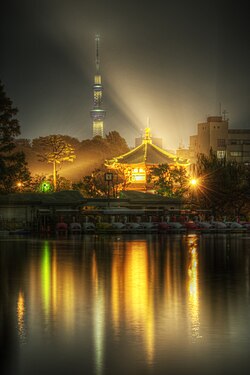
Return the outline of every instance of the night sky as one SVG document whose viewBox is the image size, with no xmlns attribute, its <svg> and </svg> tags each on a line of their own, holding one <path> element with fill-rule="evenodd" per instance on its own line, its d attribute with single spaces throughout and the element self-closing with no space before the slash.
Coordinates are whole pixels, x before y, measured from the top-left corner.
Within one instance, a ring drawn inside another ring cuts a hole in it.
<svg viewBox="0 0 250 375">
<path fill-rule="evenodd" d="M 208 115 L 218 115 L 220 108 L 228 112 L 230 128 L 250 128 L 250 25 L 247 3 L 239 1 L 169 1 L 69 0 L 9 0 L 1 4 L 1 41 L 0 76 L 6 92 L 19 110 L 18 116 L 21 127 L 21 137 L 30 138 L 51 134 L 66 134 L 76 137 L 80 140 L 92 137 L 92 125 L 89 112 L 92 106 L 92 84 L 95 71 L 95 33 L 101 34 L 101 71 L 104 89 L 104 107 L 108 109 L 103 132 L 118 130 L 130 146 L 134 146 L 134 140 L 146 126 L 148 116 L 153 135 L 162 137 L 166 148 L 176 149 L 181 141 L 187 147 L 190 135 L 195 134 L 197 123 L 205 120 Z"/>
</svg>

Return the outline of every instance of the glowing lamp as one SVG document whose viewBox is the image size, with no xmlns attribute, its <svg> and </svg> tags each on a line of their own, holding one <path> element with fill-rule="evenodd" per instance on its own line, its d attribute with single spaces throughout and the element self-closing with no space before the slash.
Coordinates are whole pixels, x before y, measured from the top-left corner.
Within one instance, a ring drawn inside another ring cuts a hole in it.
<svg viewBox="0 0 250 375">
<path fill-rule="evenodd" d="M 51 186 L 52 185 L 48 182 L 45 181 L 41 183 L 40 186 L 40 191 L 45 192 L 45 193 L 48 192 L 52 190 Z"/>
<path fill-rule="evenodd" d="M 198 182 L 198 180 L 194 178 L 193 177 L 190 181 L 190 185 L 195 186 L 193 187 L 197 186 Z"/>
</svg>

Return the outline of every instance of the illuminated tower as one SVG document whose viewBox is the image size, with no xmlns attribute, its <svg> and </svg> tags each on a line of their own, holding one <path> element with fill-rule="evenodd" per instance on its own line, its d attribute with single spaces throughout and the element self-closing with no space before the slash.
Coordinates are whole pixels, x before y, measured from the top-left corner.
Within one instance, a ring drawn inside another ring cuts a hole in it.
<svg viewBox="0 0 250 375">
<path fill-rule="evenodd" d="M 106 112 L 102 107 L 102 99 L 103 89 L 101 81 L 100 67 L 99 46 L 100 39 L 99 35 L 96 35 L 95 39 L 96 45 L 96 73 L 94 77 L 93 94 L 93 108 L 90 112 L 93 123 L 93 137 L 98 136 L 104 137 L 103 136 L 103 123 L 106 113 Z"/>
</svg>

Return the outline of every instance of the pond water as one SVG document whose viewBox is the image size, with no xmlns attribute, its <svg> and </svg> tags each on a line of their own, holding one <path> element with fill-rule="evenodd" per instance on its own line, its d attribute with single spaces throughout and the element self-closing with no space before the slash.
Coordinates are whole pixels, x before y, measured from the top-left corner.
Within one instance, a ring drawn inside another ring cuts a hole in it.
<svg viewBox="0 0 250 375">
<path fill-rule="evenodd" d="M 0 237 L 0 326 L 1 374 L 16 375 L 51 374 L 70 375 L 87 374 L 91 375 L 140 374 L 244 374 L 250 373 L 250 235 L 238 234 L 114 235 L 77 235 L 69 237 L 48 238 Z"/>
</svg>

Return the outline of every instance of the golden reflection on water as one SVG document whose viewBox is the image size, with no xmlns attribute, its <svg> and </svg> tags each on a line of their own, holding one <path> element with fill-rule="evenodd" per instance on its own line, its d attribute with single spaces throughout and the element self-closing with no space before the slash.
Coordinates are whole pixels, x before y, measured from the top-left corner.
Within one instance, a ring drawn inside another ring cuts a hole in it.
<svg viewBox="0 0 250 375">
<path fill-rule="evenodd" d="M 164 289 L 165 287 L 164 294 L 163 307 L 165 319 L 164 328 L 167 328 L 167 332 L 168 336 L 172 336 L 172 340 L 175 340 L 181 325 L 180 325 L 181 293 L 181 288 L 182 284 L 181 279 L 181 255 L 177 249 L 171 249 L 170 244 L 171 243 L 167 243 L 166 249 L 166 253 L 164 269 L 165 282 Z"/>
<path fill-rule="evenodd" d="M 76 275 L 74 273 L 74 268 L 72 262 L 68 262 L 70 263 L 65 264 L 58 276 L 58 281 L 62 289 L 62 293 L 60 295 L 61 300 L 60 305 L 61 314 L 63 314 L 63 319 L 65 323 L 65 327 L 67 331 L 67 336 L 74 335 L 75 329 L 76 298 L 75 296 L 79 288 L 76 283 L 77 281 Z"/>
<path fill-rule="evenodd" d="M 41 266 L 41 284 L 42 288 L 43 304 L 45 319 L 47 320 L 50 310 L 50 304 L 51 284 L 51 265 L 50 252 L 49 245 L 48 241 L 45 241 L 43 251 Z"/>
<path fill-rule="evenodd" d="M 113 325 L 116 336 L 118 336 L 120 332 L 121 307 L 120 299 L 122 295 L 123 291 L 124 280 L 123 273 L 123 262 L 122 253 L 119 249 L 119 242 L 114 244 L 114 252 L 112 264 L 111 279 L 112 284 L 111 297 L 112 315 Z"/>
<path fill-rule="evenodd" d="M 114 241 L 111 245 L 111 256 L 105 257 L 102 251 L 91 249 L 85 249 L 83 263 L 76 257 L 74 252 L 61 251 L 56 241 L 44 241 L 40 257 L 32 257 L 30 268 L 29 307 L 33 321 L 29 326 L 35 322 L 34 326 L 38 327 L 37 321 L 43 317 L 47 331 L 58 328 L 65 338 L 74 337 L 75 331 L 92 321 L 95 364 L 97 375 L 103 371 L 107 322 L 111 316 L 113 332 L 117 341 L 123 333 L 122 326 L 133 337 L 141 343 L 144 350 L 147 363 L 152 364 L 155 358 L 157 331 L 166 336 L 171 343 L 178 342 L 186 327 L 185 312 L 188 311 L 188 319 L 192 340 L 194 341 L 201 337 L 200 332 L 199 282 L 198 263 L 197 236 L 188 237 L 188 248 L 183 249 L 178 242 L 171 244 L 171 239 L 167 239 L 160 250 L 155 248 L 149 240 L 130 240 L 125 242 Z M 24 325 L 25 303 L 23 295 L 20 291 L 18 299 L 17 309 L 18 329 L 20 336 L 24 335 Z M 86 304 L 90 309 L 86 314 Z"/>
<path fill-rule="evenodd" d="M 17 304 L 17 313 L 18 331 L 19 337 L 22 343 L 23 342 L 25 341 L 26 334 L 25 331 L 25 325 L 24 321 L 25 313 L 25 302 L 24 295 L 22 291 L 19 291 L 18 299 Z"/>
<path fill-rule="evenodd" d="M 197 235 L 189 236 L 188 243 L 188 254 L 189 258 L 188 267 L 188 278 L 187 282 L 188 298 L 188 302 L 189 314 L 191 325 L 191 331 L 193 342 L 201 338 L 200 333 L 200 323 L 199 300 L 199 284 L 198 263 L 197 240 Z"/>
<path fill-rule="evenodd" d="M 41 256 L 39 260 L 37 258 L 33 258 L 30 266 L 30 271 L 29 275 L 30 279 L 29 298 L 30 302 L 29 304 L 31 312 L 30 316 L 31 320 L 30 323 L 38 328 L 37 323 L 38 318 L 42 317 L 45 324 L 44 328 L 48 332 L 52 333 L 51 330 L 55 328 L 58 323 L 62 324 L 67 333 L 67 338 L 74 335 L 75 327 L 76 298 L 78 278 L 74 271 L 74 261 L 71 259 L 63 260 L 58 258 L 56 243 L 52 243 L 48 241 L 45 241 L 41 250 Z M 38 311 L 40 306 L 42 309 L 42 313 Z"/>
<path fill-rule="evenodd" d="M 103 281 L 101 277 L 100 278 L 98 272 L 98 268 L 95 251 L 92 257 L 92 282 L 94 302 L 93 311 L 93 320 L 94 338 L 95 352 L 95 356 L 96 374 L 102 374 L 103 364 L 104 342 L 104 335 L 105 313 L 105 301 Z"/>
<path fill-rule="evenodd" d="M 53 311 L 56 315 L 57 312 L 58 300 L 58 287 L 57 289 L 58 284 L 58 280 L 57 261 L 57 254 L 55 245 L 53 246 L 52 255 L 52 307 Z"/>
<path fill-rule="evenodd" d="M 115 252 L 112 263 L 112 312 L 114 329 L 118 332 L 121 310 L 120 306 L 123 306 L 126 323 L 137 337 L 142 337 L 147 354 L 147 359 L 150 364 L 153 360 L 154 354 L 154 318 L 153 295 L 153 278 L 150 278 L 149 256 L 146 241 L 134 241 L 132 242 L 126 242 L 126 247 L 123 259 L 118 251 Z"/>
</svg>

